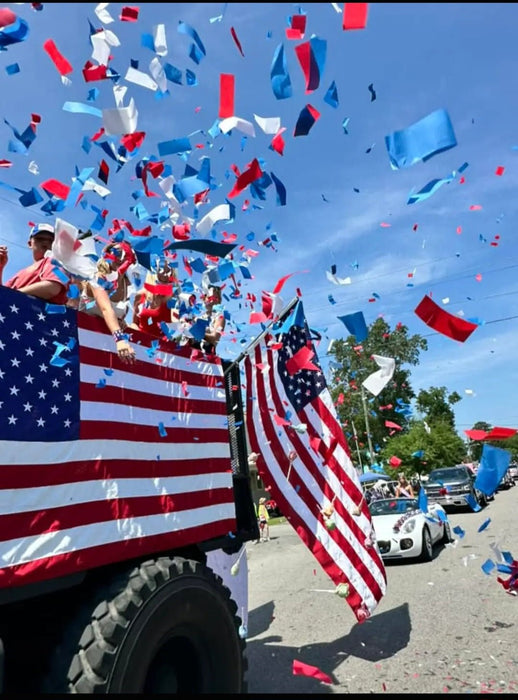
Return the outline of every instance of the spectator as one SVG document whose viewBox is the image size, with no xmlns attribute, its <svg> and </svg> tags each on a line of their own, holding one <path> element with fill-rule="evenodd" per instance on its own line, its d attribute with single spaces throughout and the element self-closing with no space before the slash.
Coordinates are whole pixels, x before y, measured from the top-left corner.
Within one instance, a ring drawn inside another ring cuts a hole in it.
<svg viewBox="0 0 518 700">
<path fill-rule="evenodd" d="M 169 324 L 177 320 L 176 313 L 172 307 L 172 300 L 174 296 L 174 284 L 177 280 L 174 271 L 167 263 L 155 273 L 148 273 L 145 281 L 144 290 L 135 295 L 133 307 L 133 316 L 130 327 L 160 338 L 165 335 L 160 324 L 164 322 Z"/>
<path fill-rule="evenodd" d="M 205 332 L 204 339 L 201 344 L 201 349 L 208 354 L 215 354 L 217 345 L 225 329 L 225 317 L 221 310 L 221 289 L 218 287 L 210 287 L 205 297 L 205 305 L 206 313 L 201 317 L 207 319 L 209 324 Z"/>
<path fill-rule="evenodd" d="M 32 251 L 33 263 L 21 270 L 7 281 L 4 286 L 8 287 L 45 300 L 50 303 L 61 304 L 66 304 L 68 284 L 53 270 L 52 258 L 45 254 L 51 250 L 55 235 L 55 228 L 50 224 L 43 223 L 33 227 L 30 234 L 28 244 Z M 0 245 L 0 284 L 3 284 L 3 271 L 8 261 L 8 248 Z"/>
<path fill-rule="evenodd" d="M 120 360 L 126 364 L 134 364 L 136 357 L 135 350 L 131 347 L 128 337 L 125 333 L 126 324 L 125 319 L 128 310 L 129 302 L 128 298 L 129 284 L 126 274 L 128 267 L 136 261 L 136 257 L 130 245 L 123 241 L 119 243 L 110 243 L 103 250 L 103 254 L 97 264 L 97 276 L 93 279 L 86 280 L 72 277 L 73 281 L 79 285 L 80 297 L 68 300 L 68 305 L 88 314 L 102 316 L 116 344 L 117 353 Z"/>
<path fill-rule="evenodd" d="M 259 526 L 261 538 L 262 543 L 270 540 L 269 533 L 269 514 L 265 504 L 266 502 L 266 498 L 262 497 L 259 500 L 258 512 Z"/>
</svg>

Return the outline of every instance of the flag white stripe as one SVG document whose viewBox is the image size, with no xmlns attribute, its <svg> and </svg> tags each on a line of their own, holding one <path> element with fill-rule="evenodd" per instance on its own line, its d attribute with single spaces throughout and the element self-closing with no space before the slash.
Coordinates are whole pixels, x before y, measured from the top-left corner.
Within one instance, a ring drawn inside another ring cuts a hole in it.
<svg viewBox="0 0 518 700">
<path fill-rule="evenodd" d="M 262 452 L 273 479 L 294 510 L 313 533 L 333 560 L 346 574 L 351 583 L 360 594 L 369 610 L 376 608 L 377 602 L 369 587 L 354 565 L 310 509 L 302 498 L 289 483 L 279 466 L 275 455 L 266 437 L 270 431 L 263 424 L 257 401 L 253 405 L 255 424 L 262 427 L 265 432 L 264 438 L 259 437 L 259 444 L 263 445 Z M 308 487 L 314 496 L 317 503 L 322 507 L 327 501 L 313 479 L 309 477 L 306 468 L 301 464 L 299 471 L 302 475 L 302 480 Z M 269 377 L 264 375 L 267 404 L 272 406 L 271 395 L 271 388 L 269 384 Z M 267 359 L 266 347 L 261 343 L 260 348 L 262 356 L 261 362 L 265 363 Z M 351 538 L 357 539 L 341 521 L 345 528 L 344 536 L 351 542 Z M 257 375 L 254 368 L 252 372 L 254 383 L 254 395 L 257 395 Z M 352 545 L 354 550 L 360 550 L 358 546 Z M 285 398 L 283 387 L 281 396 Z"/>
<path fill-rule="evenodd" d="M 0 515 L 6 515 L 72 506 L 79 504 L 118 499 L 141 498 L 207 491 L 211 489 L 232 488 L 232 474 L 228 473 L 213 473 L 173 477 L 104 479 L 83 481 L 39 487 L 23 488 L 0 492 Z"/>
<path fill-rule="evenodd" d="M 156 514 L 95 523 L 29 537 L 18 538 L 0 543 L 0 559 L 3 568 L 58 555 L 70 553 L 94 546 L 100 546 L 113 543 L 181 531 L 223 520 L 236 518 L 234 502 L 226 504 L 217 504 L 184 511 Z"/>
<path fill-rule="evenodd" d="M 81 421 L 99 422 L 99 416 L 103 416 L 103 422 L 116 422 L 131 425 L 144 425 L 157 427 L 157 432 L 159 423 L 163 423 L 167 431 L 187 428 L 194 429 L 227 429 L 228 422 L 226 414 L 206 414 L 187 412 L 163 411 L 137 407 L 130 405 L 85 401 L 81 403 L 80 412 Z M 222 439 L 228 439 L 228 435 L 222 434 Z"/>
<path fill-rule="evenodd" d="M 3 467 L 30 464 L 40 466 L 87 460 L 91 461 L 122 460 L 156 461 L 158 456 L 162 460 L 203 460 L 225 458 L 230 459 L 230 448 L 227 436 L 225 442 L 213 442 L 206 444 L 202 440 L 192 443 L 167 443 L 163 441 L 150 443 L 140 442 L 136 450 L 136 444 L 128 441 L 104 439 L 80 440 L 57 442 L 44 442 L 0 441 L 0 453 Z"/>
<path fill-rule="evenodd" d="M 151 365 L 157 365 L 157 360 L 160 360 L 159 365 L 177 370 L 183 374 L 204 375 L 219 377 L 223 377 L 223 370 L 220 362 L 211 362 L 200 360 L 192 360 L 188 357 L 166 352 L 158 351 L 150 356 L 150 349 L 137 343 L 131 343 L 132 347 L 136 353 L 136 359 Z M 103 351 L 113 355 L 116 350 L 112 336 L 78 327 L 78 342 L 84 348 L 90 348 Z M 127 374 L 131 375 L 131 369 Z"/>
<path fill-rule="evenodd" d="M 106 386 L 122 387 L 126 390 L 132 390 L 155 396 L 159 396 L 204 401 L 217 401 L 224 404 L 225 396 L 224 387 L 208 387 L 189 383 L 187 375 L 182 374 L 182 381 L 174 382 L 115 369 L 113 375 L 107 376 L 99 366 L 82 363 L 80 367 L 80 382 L 97 385 L 100 379 L 106 380 Z M 187 395 L 181 385 L 185 379 Z M 100 387 L 99 392 L 104 391 Z"/>
</svg>

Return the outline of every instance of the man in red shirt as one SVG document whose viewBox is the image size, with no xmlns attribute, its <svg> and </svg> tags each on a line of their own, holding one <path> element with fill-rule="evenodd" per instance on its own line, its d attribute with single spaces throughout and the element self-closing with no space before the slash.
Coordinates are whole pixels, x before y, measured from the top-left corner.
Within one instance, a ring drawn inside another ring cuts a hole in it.
<svg viewBox="0 0 518 700">
<path fill-rule="evenodd" d="M 7 281 L 4 286 L 35 296 L 56 304 L 67 304 L 67 284 L 54 272 L 51 257 L 45 257 L 46 252 L 51 250 L 55 235 L 54 226 L 44 223 L 33 227 L 28 243 L 33 255 L 33 263 L 27 267 L 21 270 Z M 2 278 L 4 269 L 8 261 L 8 250 L 6 246 L 0 246 L 0 285 L 3 284 Z"/>
</svg>

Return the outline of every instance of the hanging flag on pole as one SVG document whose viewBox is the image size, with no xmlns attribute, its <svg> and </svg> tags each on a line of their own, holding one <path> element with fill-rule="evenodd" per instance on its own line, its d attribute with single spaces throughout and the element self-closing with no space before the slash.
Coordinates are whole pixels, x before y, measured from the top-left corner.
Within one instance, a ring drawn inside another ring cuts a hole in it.
<svg viewBox="0 0 518 700">
<path fill-rule="evenodd" d="M 360 623 L 370 616 L 386 591 L 385 569 L 377 546 L 370 513 L 363 497 L 363 492 L 322 371 L 319 365 L 300 299 L 289 316 L 266 331 L 248 351 L 244 363 L 247 392 L 247 427 L 251 450 L 260 454 L 257 463 L 260 476 L 289 522 L 337 587 L 337 593 L 344 596 Z M 289 424 L 305 423 L 308 430 L 301 434 Z M 272 340 L 283 345 L 277 351 L 272 346 Z M 281 426 L 275 416 L 287 419 Z M 311 355 L 311 363 L 307 362 L 307 353 Z"/>
</svg>

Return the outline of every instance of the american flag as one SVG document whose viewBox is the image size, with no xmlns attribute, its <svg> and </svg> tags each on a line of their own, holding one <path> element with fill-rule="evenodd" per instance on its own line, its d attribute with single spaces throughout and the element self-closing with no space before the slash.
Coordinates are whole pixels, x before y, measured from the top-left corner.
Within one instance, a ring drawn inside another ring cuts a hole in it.
<svg viewBox="0 0 518 700">
<path fill-rule="evenodd" d="M 377 547 L 370 513 L 340 425 L 324 375 L 320 367 L 305 318 L 301 300 L 281 326 L 264 335 L 249 352 L 244 362 L 247 391 L 246 419 L 251 449 L 260 455 L 256 464 L 263 481 L 282 512 L 335 584 L 347 584 L 336 589 L 349 591 L 346 600 L 360 622 L 369 617 L 386 592 L 385 569 Z"/>
<path fill-rule="evenodd" d="M 132 331 L 138 361 L 131 367 L 120 362 L 115 352 L 115 345 L 102 319 L 39 300 L 14 290 L 0 286 L 0 587 L 20 585 L 143 555 L 190 545 L 235 531 L 235 512 L 224 382 L 221 361 L 216 357 L 190 360 L 189 351 Z"/>
</svg>

